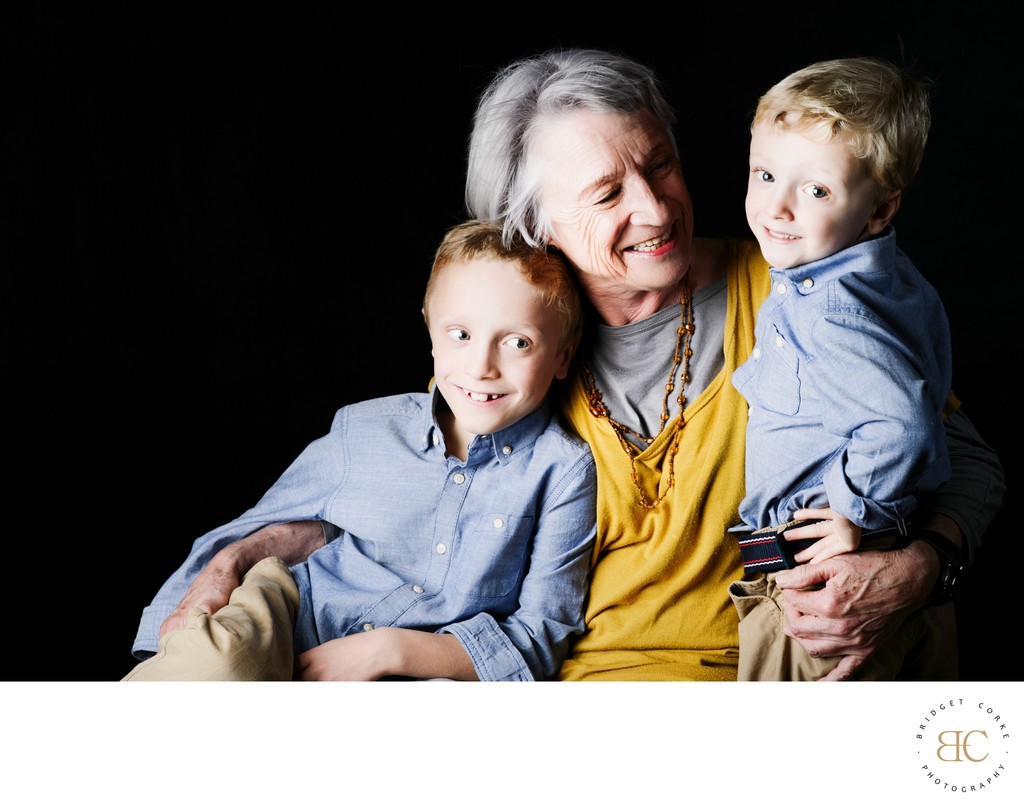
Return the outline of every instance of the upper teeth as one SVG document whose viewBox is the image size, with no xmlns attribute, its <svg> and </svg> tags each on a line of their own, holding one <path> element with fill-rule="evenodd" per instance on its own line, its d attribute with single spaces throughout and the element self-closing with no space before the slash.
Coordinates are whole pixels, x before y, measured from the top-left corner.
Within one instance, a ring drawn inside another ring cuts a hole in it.
<svg viewBox="0 0 1024 807">
<path fill-rule="evenodd" d="M 468 392 L 469 397 L 474 400 L 479 401 L 483 401 L 492 400 L 497 398 L 500 396 L 497 394 L 488 394 L 472 392 Z"/>
<path fill-rule="evenodd" d="M 667 238 L 663 235 L 635 245 L 632 249 L 639 251 L 650 251 L 657 248 L 666 242 Z"/>
</svg>

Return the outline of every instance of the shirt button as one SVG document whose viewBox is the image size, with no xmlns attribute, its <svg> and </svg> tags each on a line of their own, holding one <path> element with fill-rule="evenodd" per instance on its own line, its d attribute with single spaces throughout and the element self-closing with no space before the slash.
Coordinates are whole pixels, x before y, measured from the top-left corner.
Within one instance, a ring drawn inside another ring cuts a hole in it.
<svg viewBox="0 0 1024 807">
<path fill-rule="evenodd" d="M 755 346 L 752 351 L 752 355 L 755 360 L 759 359 L 761 356 L 761 349 Z"/>
<path fill-rule="evenodd" d="M 802 282 L 803 287 L 808 289 L 813 287 L 814 283 L 813 279 L 809 278 L 805 278 Z"/>
<path fill-rule="evenodd" d="M 455 484 L 460 485 L 466 481 L 466 477 L 463 473 L 459 472 L 454 475 L 453 478 Z"/>
<path fill-rule="evenodd" d="M 776 286 L 776 292 L 781 295 L 785 294 L 787 289 L 785 284 L 780 282 Z"/>
<path fill-rule="evenodd" d="M 776 348 L 782 348 L 785 343 L 783 337 L 777 335 L 774 340 Z"/>
<path fill-rule="evenodd" d="M 362 625 L 362 629 L 365 633 L 366 632 L 372 631 L 375 627 L 373 623 L 365 623 Z"/>
<path fill-rule="evenodd" d="M 446 551 L 446 546 L 442 543 L 438 543 L 435 548 L 436 554 L 444 554 Z"/>
<path fill-rule="evenodd" d="M 504 521 L 501 517 L 496 517 L 493 521 L 493 526 L 497 529 L 501 529 L 504 525 Z"/>
<path fill-rule="evenodd" d="M 507 456 L 511 454 L 513 449 L 510 445 L 506 445 L 502 447 L 502 453 Z"/>
<path fill-rule="evenodd" d="M 434 446 L 438 446 L 440 442 L 440 438 L 438 434 L 435 432 L 432 437 L 432 441 Z"/>
<path fill-rule="evenodd" d="M 424 591 L 423 587 L 417 584 L 412 586 L 412 589 L 415 593 L 420 594 L 424 592 Z"/>
</svg>

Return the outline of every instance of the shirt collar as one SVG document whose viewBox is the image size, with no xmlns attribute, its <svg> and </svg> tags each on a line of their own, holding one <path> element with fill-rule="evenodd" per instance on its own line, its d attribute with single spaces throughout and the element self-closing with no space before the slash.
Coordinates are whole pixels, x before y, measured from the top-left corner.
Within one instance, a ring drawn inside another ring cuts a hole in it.
<svg viewBox="0 0 1024 807">
<path fill-rule="evenodd" d="M 850 273 L 879 271 L 879 266 L 887 267 L 892 265 L 895 260 L 895 229 L 889 224 L 878 237 L 859 243 L 825 258 L 787 270 L 782 270 L 772 267 L 770 271 L 775 280 L 784 280 L 805 293 L 810 293 L 837 278 Z"/>
<path fill-rule="evenodd" d="M 493 434 L 477 435 L 471 442 L 468 454 L 467 465 L 475 465 L 492 457 L 502 464 L 509 461 L 517 454 L 530 448 L 547 428 L 551 419 L 551 404 L 545 399 L 541 406 L 515 423 Z M 422 450 L 427 451 L 435 447 L 439 450 L 443 450 L 444 436 L 436 417 L 436 410 L 442 398 L 435 384 L 431 390 L 431 402 L 429 407 L 424 410 L 424 420 L 422 426 Z"/>
</svg>

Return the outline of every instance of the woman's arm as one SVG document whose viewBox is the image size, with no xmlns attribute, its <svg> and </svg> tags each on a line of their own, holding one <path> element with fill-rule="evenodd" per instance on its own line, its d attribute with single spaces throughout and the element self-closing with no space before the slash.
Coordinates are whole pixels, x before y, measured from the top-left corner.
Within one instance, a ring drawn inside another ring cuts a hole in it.
<svg viewBox="0 0 1024 807">
<path fill-rule="evenodd" d="M 325 502 L 334 490 L 334 480 L 345 478 L 344 453 L 337 444 L 343 440 L 347 407 L 337 411 L 329 432 L 308 445 L 253 507 L 233 520 L 197 537 L 184 561 L 161 586 L 153 600 L 143 611 L 132 652 L 141 661 L 157 652 L 160 638 L 170 630 L 181 627 L 194 607 L 213 614 L 227 603 L 230 595 L 250 568 L 265 557 L 276 556 L 291 566 L 299 562 L 336 535 L 337 527 L 322 521 Z"/>
<path fill-rule="evenodd" d="M 956 543 L 966 547 L 969 561 L 973 559 L 981 545 L 982 538 L 1003 501 L 1006 488 L 1003 468 L 997 454 L 981 437 L 974 425 L 959 408 L 944 419 L 952 472 L 951 480 L 932 496 L 930 510 L 936 516 L 943 516 L 954 524 L 943 529 L 941 521 L 937 530 Z M 960 535 L 947 534 L 951 528 Z"/>
<path fill-rule="evenodd" d="M 193 580 L 182 600 L 161 624 L 160 635 L 183 626 L 192 609 L 197 608 L 211 615 L 227 604 L 231 593 L 240 583 L 246 572 L 262 559 L 272 556 L 280 557 L 286 564 L 293 565 L 302 561 L 327 542 L 327 534 L 324 523 L 320 521 L 302 521 L 267 526 L 238 541 L 233 542 L 217 552 Z"/>
<path fill-rule="evenodd" d="M 855 674 L 875 649 L 897 629 L 908 615 L 927 605 L 936 584 L 940 566 L 937 550 L 922 541 L 914 541 L 903 549 L 889 552 L 868 551 L 839 556 L 820 564 L 803 566 L 778 573 L 776 581 L 785 592 L 783 603 L 787 620 L 787 633 L 801 643 L 812 656 L 845 656 L 826 680 L 843 680 Z M 934 495 L 929 519 L 921 526 L 940 533 L 969 551 L 980 547 L 981 538 L 1002 502 L 1005 486 L 1002 466 L 997 455 L 982 439 L 966 416 L 957 410 L 945 419 L 952 471 L 951 479 Z M 819 584 L 824 588 L 807 590 Z"/>
</svg>

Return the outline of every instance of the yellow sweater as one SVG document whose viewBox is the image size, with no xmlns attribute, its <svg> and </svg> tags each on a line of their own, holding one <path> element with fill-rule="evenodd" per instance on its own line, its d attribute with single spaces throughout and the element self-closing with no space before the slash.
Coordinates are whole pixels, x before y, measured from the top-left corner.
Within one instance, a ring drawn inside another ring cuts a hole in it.
<svg viewBox="0 0 1024 807">
<path fill-rule="evenodd" d="M 744 492 L 744 452 L 747 405 L 729 381 L 733 370 L 747 358 L 753 345 L 755 313 L 769 290 L 768 270 L 755 242 L 736 242 L 727 281 L 728 300 L 724 341 L 725 366 L 704 391 L 687 405 L 675 467 L 675 483 L 667 498 L 651 511 L 638 505 L 629 460 L 606 420 L 595 418 L 588 410 L 586 395 L 578 375 L 566 388 L 563 410 L 571 425 L 591 446 L 598 466 L 598 529 L 586 616 L 587 629 L 560 670 L 562 680 L 735 680 L 738 654 L 738 616 L 728 594 L 729 583 L 743 576 L 738 544 L 725 533 L 738 520 L 737 509 Z M 668 476 L 666 462 L 675 426 L 674 418 L 636 462 L 648 499 L 655 500 Z"/>
</svg>

